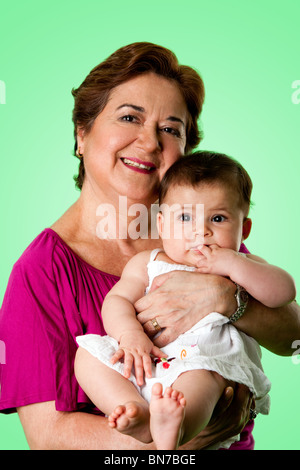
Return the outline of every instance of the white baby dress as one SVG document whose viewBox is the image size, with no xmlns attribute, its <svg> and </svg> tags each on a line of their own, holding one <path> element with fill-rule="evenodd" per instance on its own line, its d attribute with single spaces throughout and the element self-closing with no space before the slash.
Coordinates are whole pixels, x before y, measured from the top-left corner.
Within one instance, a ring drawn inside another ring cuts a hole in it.
<svg viewBox="0 0 300 470">
<path fill-rule="evenodd" d="M 144 398 L 149 402 L 151 395 L 151 390 L 154 383 L 160 382 L 164 388 L 172 385 L 178 376 L 189 370 L 204 369 L 217 372 L 226 379 L 246 385 L 254 395 L 257 413 L 269 414 L 269 397 L 268 393 L 271 387 L 270 382 L 264 373 L 261 363 L 261 350 L 258 344 L 254 339 L 239 331 L 229 322 L 227 317 L 215 312 L 206 316 L 189 330 L 180 336 L 175 341 L 160 349 L 167 354 L 168 359 L 157 359 L 153 361 L 152 372 L 152 379 L 145 378 L 145 384 L 141 388 L 137 385 L 135 377 L 132 372 L 130 379 Z M 116 340 L 108 336 L 103 336 L 88 334 L 76 338 L 78 345 L 84 348 L 109 367 L 123 374 L 123 363 L 119 362 L 114 365 L 110 364 L 110 359 L 119 347 Z M 193 267 L 169 263 L 155 259 L 160 249 L 152 251 L 148 266 L 149 285 L 146 292 L 150 289 L 153 279 L 160 274 L 176 270 L 183 270 L 194 271 Z"/>
</svg>

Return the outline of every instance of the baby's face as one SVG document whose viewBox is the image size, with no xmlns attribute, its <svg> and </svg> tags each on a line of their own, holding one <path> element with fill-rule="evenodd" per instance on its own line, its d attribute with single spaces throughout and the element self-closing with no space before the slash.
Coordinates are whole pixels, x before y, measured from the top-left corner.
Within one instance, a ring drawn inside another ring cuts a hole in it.
<svg viewBox="0 0 300 470">
<path fill-rule="evenodd" d="M 245 208 L 241 207 L 239 196 L 235 189 L 220 183 L 204 183 L 194 188 L 189 186 L 175 186 L 170 188 L 163 203 L 160 207 L 161 211 L 158 216 L 158 230 L 163 242 L 165 252 L 171 259 L 178 263 L 194 266 L 201 255 L 201 246 L 215 244 L 220 247 L 232 249 L 238 251 L 241 243 L 248 235 L 245 231 Z"/>
</svg>

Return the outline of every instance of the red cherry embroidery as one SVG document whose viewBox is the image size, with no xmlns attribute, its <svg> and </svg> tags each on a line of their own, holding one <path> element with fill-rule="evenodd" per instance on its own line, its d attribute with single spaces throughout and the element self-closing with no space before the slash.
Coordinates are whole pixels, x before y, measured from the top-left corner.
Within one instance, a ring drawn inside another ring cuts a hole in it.
<svg viewBox="0 0 300 470">
<path fill-rule="evenodd" d="M 163 368 L 168 369 L 170 365 L 169 363 L 176 358 L 174 357 L 170 358 L 154 358 L 154 360 L 155 366 L 161 362 L 164 364 L 162 364 Z"/>
</svg>

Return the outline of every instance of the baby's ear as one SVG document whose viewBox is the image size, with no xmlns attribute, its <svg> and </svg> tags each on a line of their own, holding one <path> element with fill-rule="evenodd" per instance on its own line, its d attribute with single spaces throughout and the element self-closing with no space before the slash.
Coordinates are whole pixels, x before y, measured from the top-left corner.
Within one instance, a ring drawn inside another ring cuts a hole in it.
<svg viewBox="0 0 300 470">
<path fill-rule="evenodd" d="M 160 238 L 162 237 L 163 229 L 164 218 L 162 213 L 160 210 L 157 214 L 157 219 L 156 221 L 158 233 Z"/>
<path fill-rule="evenodd" d="M 250 218 L 246 218 L 243 223 L 242 240 L 242 241 L 246 240 L 249 236 L 251 230 L 252 224 L 252 220 Z"/>
</svg>

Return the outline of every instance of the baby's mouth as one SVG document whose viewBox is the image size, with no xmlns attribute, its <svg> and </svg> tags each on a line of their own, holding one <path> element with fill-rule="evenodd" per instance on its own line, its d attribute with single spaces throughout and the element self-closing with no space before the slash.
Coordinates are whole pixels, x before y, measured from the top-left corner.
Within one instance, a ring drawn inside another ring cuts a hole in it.
<svg viewBox="0 0 300 470">
<path fill-rule="evenodd" d="M 201 250 L 201 249 L 203 245 L 204 244 L 198 244 L 196 245 L 195 245 L 189 248 L 189 250 L 195 252 L 196 254 L 200 254 L 203 255 L 202 251 Z"/>
</svg>

